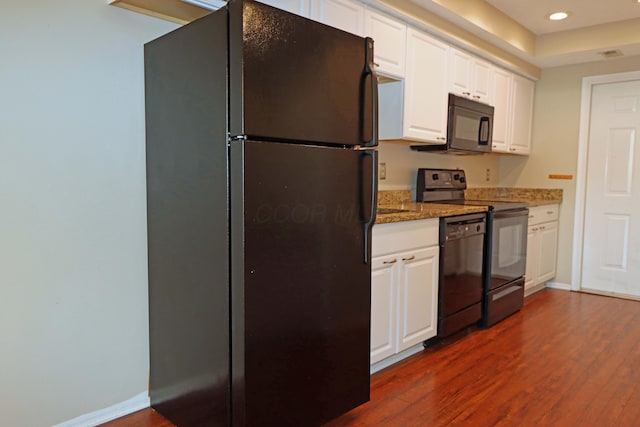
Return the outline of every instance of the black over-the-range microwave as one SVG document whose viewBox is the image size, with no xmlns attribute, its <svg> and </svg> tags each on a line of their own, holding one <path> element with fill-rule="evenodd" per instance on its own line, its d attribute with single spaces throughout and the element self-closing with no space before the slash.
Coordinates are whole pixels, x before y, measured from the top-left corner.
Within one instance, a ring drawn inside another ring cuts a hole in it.
<svg viewBox="0 0 640 427">
<path fill-rule="evenodd" d="M 462 153 L 485 153 L 491 151 L 492 142 L 494 107 L 477 101 L 452 94 L 449 94 L 446 144 L 434 144 L 412 145 L 411 148 L 418 151 L 448 151 Z"/>
</svg>

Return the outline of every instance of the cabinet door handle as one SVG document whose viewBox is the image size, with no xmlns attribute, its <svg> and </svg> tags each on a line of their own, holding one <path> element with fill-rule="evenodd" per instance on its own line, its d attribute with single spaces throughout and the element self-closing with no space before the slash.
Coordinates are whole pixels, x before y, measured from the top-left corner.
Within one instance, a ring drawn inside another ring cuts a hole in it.
<svg viewBox="0 0 640 427">
<path fill-rule="evenodd" d="M 435 139 L 444 141 L 447 139 L 444 137 L 438 137 Z"/>
<path fill-rule="evenodd" d="M 516 148 L 509 148 L 509 151 L 516 151 Z"/>
<path fill-rule="evenodd" d="M 390 261 L 384 261 L 383 264 L 393 264 L 397 263 L 397 259 L 394 259 Z"/>
<path fill-rule="evenodd" d="M 535 227 L 531 229 L 533 232 L 534 230 L 534 232 L 539 230 L 539 228 L 537 227 Z"/>
<path fill-rule="evenodd" d="M 534 218 L 534 215 L 529 215 L 530 220 L 532 218 Z"/>
<path fill-rule="evenodd" d="M 463 95 L 469 96 L 472 94 L 469 92 L 462 92 Z"/>
<path fill-rule="evenodd" d="M 543 230 L 547 227 L 543 226 L 538 227 L 541 229 L 539 230 Z"/>
<path fill-rule="evenodd" d="M 402 258 L 402 261 L 410 261 L 415 259 L 415 256 L 411 256 L 407 258 Z"/>
<path fill-rule="evenodd" d="M 551 211 L 547 211 L 548 216 L 549 215 L 551 215 L 555 212 Z"/>
<path fill-rule="evenodd" d="M 481 97 L 477 95 L 475 95 L 472 97 L 479 100 Z"/>
<path fill-rule="evenodd" d="M 373 65 L 376 67 L 380 67 L 380 64 L 376 62 L 373 62 Z"/>
</svg>

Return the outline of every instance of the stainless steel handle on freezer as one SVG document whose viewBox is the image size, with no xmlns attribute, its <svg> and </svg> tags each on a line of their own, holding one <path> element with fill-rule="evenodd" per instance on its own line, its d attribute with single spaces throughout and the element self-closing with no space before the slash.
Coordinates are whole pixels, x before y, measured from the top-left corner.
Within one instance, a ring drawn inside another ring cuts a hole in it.
<svg viewBox="0 0 640 427">
<path fill-rule="evenodd" d="M 365 65 L 363 77 L 364 81 L 368 78 L 370 79 L 371 101 L 371 139 L 367 140 L 365 137 L 366 131 L 364 127 L 366 123 L 364 111 L 368 107 L 365 105 L 362 106 L 362 146 L 368 147 L 378 145 L 378 94 L 377 75 L 375 70 L 374 53 L 374 42 L 372 38 L 367 37 L 365 40 Z M 362 101 L 364 104 L 366 98 L 363 90 Z"/>
<path fill-rule="evenodd" d="M 363 211 L 368 208 L 368 212 L 365 211 L 365 218 L 368 218 L 363 222 L 364 242 L 364 262 L 365 264 L 369 262 L 369 235 L 371 227 L 372 227 L 376 217 L 377 195 L 377 151 L 373 150 L 362 150 L 363 157 L 367 156 L 371 158 L 371 182 L 369 183 L 370 187 L 371 196 L 369 201 L 362 200 L 362 205 Z M 364 196 L 365 193 L 365 186 L 368 183 L 362 182 L 362 186 L 361 191 Z M 367 207 L 367 202 L 370 202 Z"/>
</svg>

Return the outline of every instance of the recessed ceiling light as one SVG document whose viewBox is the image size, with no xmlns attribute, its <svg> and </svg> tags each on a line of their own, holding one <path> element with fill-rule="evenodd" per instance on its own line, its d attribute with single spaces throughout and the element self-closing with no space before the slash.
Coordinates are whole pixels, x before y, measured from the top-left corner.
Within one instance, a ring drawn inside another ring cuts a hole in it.
<svg viewBox="0 0 640 427">
<path fill-rule="evenodd" d="M 565 19 L 566 18 L 569 16 L 568 12 L 557 12 L 550 14 L 548 17 L 548 19 L 556 21 Z"/>
</svg>

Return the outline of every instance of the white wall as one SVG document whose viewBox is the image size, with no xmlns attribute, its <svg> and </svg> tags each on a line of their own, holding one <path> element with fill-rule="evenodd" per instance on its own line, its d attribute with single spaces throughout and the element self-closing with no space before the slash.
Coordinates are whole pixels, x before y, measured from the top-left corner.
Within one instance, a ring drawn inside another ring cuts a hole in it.
<svg viewBox="0 0 640 427">
<path fill-rule="evenodd" d="M 121 402 L 147 390 L 148 360 L 143 70 L 143 43 L 171 30 L 177 25 L 109 6 L 106 0 L 3 0 L 0 36 L 0 424 L 10 426 L 48 426 Z"/>
<path fill-rule="evenodd" d="M 573 245 L 573 234 L 575 207 L 577 163 L 582 77 L 640 70 L 640 56 L 582 64 L 545 69 L 536 85 L 531 157 L 525 158 L 504 156 L 500 162 L 500 186 L 563 188 L 563 201 L 560 209 L 558 267 L 555 282 L 571 284 L 571 268 Z M 575 178 L 571 180 L 549 180 L 548 174 L 571 174 Z"/>
</svg>

